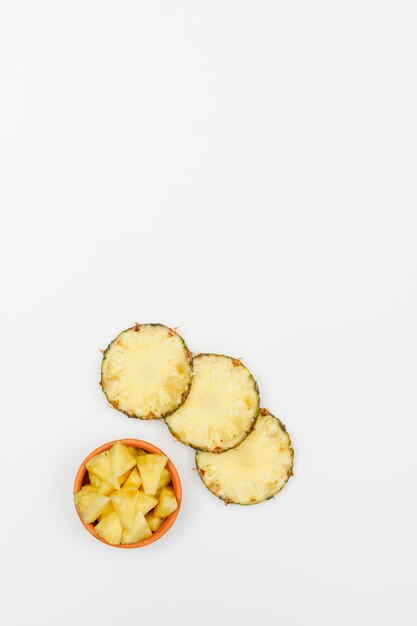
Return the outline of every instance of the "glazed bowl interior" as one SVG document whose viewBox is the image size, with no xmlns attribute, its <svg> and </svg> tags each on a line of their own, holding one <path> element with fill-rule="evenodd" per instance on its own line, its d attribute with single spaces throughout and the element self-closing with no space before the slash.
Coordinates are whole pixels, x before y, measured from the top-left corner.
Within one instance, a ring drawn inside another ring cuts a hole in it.
<svg viewBox="0 0 417 626">
<path fill-rule="evenodd" d="M 143 547 L 156 541 L 164 535 L 171 527 L 174 523 L 178 515 L 180 509 L 182 497 L 182 491 L 180 479 L 177 470 L 169 458 L 166 467 L 171 475 L 174 492 L 178 505 L 176 510 L 168 517 L 159 529 L 148 538 L 133 544 L 110 544 L 94 532 L 94 524 L 84 522 L 76 508 L 79 519 L 90 534 L 100 541 L 113 547 L 128 549 Z M 104 451 L 110 449 L 118 440 L 129 446 L 138 448 L 152 454 L 164 454 L 161 450 L 152 444 L 141 440 L 133 439 L 122 439 L 109 442 L 92 451 L 86 458 L 81 465 L 77 473 L 74 484 L 74 494 L 78 492 L 82 486 L 89 483 L 89 479 L 86 465 L 91 458 Z"/>
</svg>

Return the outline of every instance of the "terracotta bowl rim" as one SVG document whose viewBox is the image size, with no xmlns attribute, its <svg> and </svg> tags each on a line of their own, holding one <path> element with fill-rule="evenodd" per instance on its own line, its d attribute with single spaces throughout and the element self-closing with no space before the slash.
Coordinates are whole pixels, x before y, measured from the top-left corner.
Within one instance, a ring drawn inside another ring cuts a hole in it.
<svg viewBox="0 0 417 626">
<path fill-rule="evenodd" d="M 93 524 L 84 522 L 79 513 L 77 507 L 75 507 L 78 516 L 82 524 L 93 537 L 105 544 L 115 548 L 130 549 L 142 547 L 155 542 L 168 532 L 174 523 L 177 517 L 181 506 L 182 498 L 182 488 L 179 475 L 173 463 L 169 458 L 166 467 L 170 473 L 172 478 L 172 484 L 178 505 L 177 509 L 168 517 L 161 527 L 148 538 L 133 544 L 110 544 L 95 533 Z M 137 447 L 154 454 L 166 454 L 156 446 L 143 440 L 128 438 L 114 440 L 101 445 L 90 453 L 81 464 L 75 478 L 73 491 L 74 495 L 80 490 L 87 470 L 86 463 L 94 456 L 108 449 L 117 442 L 120 441 L 127 445 Z"/>
</svg>

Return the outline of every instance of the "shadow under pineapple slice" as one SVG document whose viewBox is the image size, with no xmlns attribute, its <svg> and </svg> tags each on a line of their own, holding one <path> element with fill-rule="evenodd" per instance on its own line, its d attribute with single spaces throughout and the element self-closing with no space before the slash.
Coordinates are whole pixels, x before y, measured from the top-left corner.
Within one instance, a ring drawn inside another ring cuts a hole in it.
<svg viewBox="0 0 417 626">
<path fill-rule="evenodd" d="M 123 332 L 115 338 L 104 352 L 101 370 L 101 385 L 109 403 L 117 409 L 132 417 L 143 419 L 162 418 L 178 408 L 188 394 L 192 375 L 192 357 L 182 338 L 173 330 L 161 324 L 136 324 L 135 326 Z"/>
<path fill-rule="evenodd" d="M 165 420 L 173 435 L 183 443 L 197 449 L 219 453 L 239 445 L 252 430 L 259 408 L 259 394 L 257 384 L 248 369 L 237 359 L 222 355 L 210 354 L 200 354 L 194 358 L 192 383 L 189 394 L 183 405 Z"/>
<path fill-rule="evenodd" d="M 293 472 L 293 460 L 294 454 L 289 436 L 283 424 L 266 410 L 261 408 L 253 430 L 241 444 L 232 450 L 219 454 L 197 451 L 196 456 L 196 466 L 201 479 L 205 485 L 212 493 L 226 502 L 244 505 L 257 504 L 274 496 L 283 488 Z"/>
</svg>

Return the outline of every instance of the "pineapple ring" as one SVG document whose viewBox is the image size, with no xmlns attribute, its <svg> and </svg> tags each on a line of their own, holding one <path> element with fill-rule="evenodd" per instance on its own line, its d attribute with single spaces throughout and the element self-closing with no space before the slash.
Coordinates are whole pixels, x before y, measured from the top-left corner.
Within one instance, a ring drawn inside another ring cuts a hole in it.
<svg viewBox="0 0 417 626">
<path fill-rule="evenodd" d="M 108 401 L 112 406 L 131 417 L 142 419 L 151 419 L 165 417 L 180 406 L 187 397 L 191 382 L 192 372 L 191 355 L 181 337 L 173 330 L 161 324 L 137 324 L 116 337 L 104 352 L 101 370 L 101 387 Z"/>
<path fill-rule="evenodd" d="M 249 371 L 240 361 L 224 355 L 208 354 L 201 354 L 194 358 L 192 385 L 187 399 L 177 411 L 166 418 L 166 422 L 173 435 L 183 443 L 200 450 L 218 453 L 223 452 L 240 444 L 253 428 L 259 408 L 259 394 L 257 385 Z"/>
<path fill-rule="evenodd" d="M 215 454 L 197 451 L 196 456 L 197 469 L 201 479 L 205 485 L 212 493 L 226 502 L 244 505 L 256 504 L 273 497 L 283 488 L 293 472 L 293 460 L 294 454 L 289 436 L 283 424 L 266 410 L 261 408 L 254 428 L 247 438 L 237 447 L 222 454 Z"/>
</svg>

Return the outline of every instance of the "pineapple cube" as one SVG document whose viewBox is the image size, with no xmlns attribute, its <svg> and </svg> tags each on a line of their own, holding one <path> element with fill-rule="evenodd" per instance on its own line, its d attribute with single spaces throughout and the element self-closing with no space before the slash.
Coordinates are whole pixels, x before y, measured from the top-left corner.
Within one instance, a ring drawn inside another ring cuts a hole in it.
<svg viewBox="0 0 417 626">
<path fill-rule="evenodd" d="M 136 512 L 138 508 L 138 491 L 133 489 L 122 491 L 115 493 L 110 497 L 112 505 L 117 513 L 124 528 L 131 529 L 134 523 Z"/>
<path fill-rule="evenodd" d="M 158 454 L 149 454 L 137 457 L 136 461 L 142 481 L 143 489 L 146 494 L 152 496 L 156 493 L 162 472 L 168 460 L 166 456 Z"/>
<path fill-rule="evenodd" d="M 139 448 L 135 448 L 136 452 L 137 457 L 138 456 L 142 456 L 147 454 L 148 453 L 144 450 Z"/>
<path fill-rule="evenodd" d="M 145 515 L 153 508 L 158 504 L 158 500 L 155 497 L 146 495 L 143 491 L 140 490 L 136 492 L 137 494 L 137 510 L 141 511 L 142 514 Z"/>
<path fill-rule="evenodd" d="M 137 467 L 135 467 L 131 472 L 129 476 L 123 485 L 122 490 L 123 491 L 127 489 L 137 489 L 140 487 L 141 483 L 141 479 Z"/>
<path fill-rule="evenodd" d="M 142 512 L 138 510 L 136 513 L 134 521 L 132 528 L 123 530 L 121 541 L 124 544 L 136 543 L 151 536 L 152 532 L 148 525 L 144 516 Z"/>
<path fill-rule="evenodd" d="M 113 475 L 112 467 L 110 457 L 109 451 L 106 451 L 94 456 L 86 463 L 86 467 L 88 471 L 93 473 L 101 479 L 112 486 L 114 490 L 119 490 L 120 486 L 118 480 Z"/>
<path fill-rule="evenodd" d="M 113 511 L 98 523 L 95 527 L 95 532 L 104 539 L 104 540 L 113 545 L 121 543 L 123 528 L 122 524 L 116 512 Z"/>
<path fill-rule="evenodd" d="M 104 509 L 109 501 L 109 497 L 99 493 L 92 485 L 83 486 L 80 491 L 76 493 L 74 497 L 76 506 L 83 520 L 87 523 L 92 523 L 97 519 Z"/>
<path fill-rule="evenodd" d="M 131 448 L 119 441 L 118 440 L 111 448 L 109 452 L 110 459 L 113 477 L 118 478 L 124 474 L 129 470 L 136 465 L 136 455 L 132 452 Z"/>
<path fill-rule="evenodd" d="M 154 508 L 154 515 L 161 518 L 165 518 L 169 516 L 178 507 L 174 492 L 172 487 L 168 486 L 164 486 L 161 490 L 159 497 L 159 501 L 158 505 Z"/>
<path fill-rule="evenodd" d="M 155 516 L 154 512 L 149 512 L 145 517 L 148 524 L 148 525 L 152 531 L 152 532 L 156 532 L 162 525 L 165 521 L 165 519 L 160 518 L 156 516 Z"/>
</svg>

